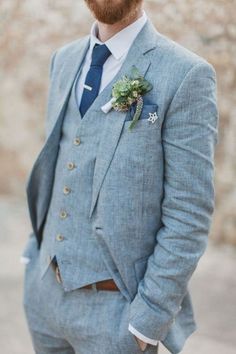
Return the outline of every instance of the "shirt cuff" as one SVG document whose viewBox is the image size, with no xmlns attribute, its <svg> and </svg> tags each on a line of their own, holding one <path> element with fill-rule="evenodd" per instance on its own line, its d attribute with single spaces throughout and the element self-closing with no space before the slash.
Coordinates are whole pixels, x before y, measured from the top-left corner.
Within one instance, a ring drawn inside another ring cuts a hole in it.
<svg viewBox="0 0 236 354">
<path fill-rule="evenodd" d="M 157 340 L 151 339 L 142 334 L 138 331 L 130 324 L 129 324 L 128 328 L 130 332 L 146 343 L 152 344 L 153 345 L 157 345 L 159 341 Z"/>
<path fill-rule="evenodd" d="M 20 263 L 25 264 L 27 264 L 32 260 L 28 257 L 21 256 L 20 259 Z"/>
</svg>

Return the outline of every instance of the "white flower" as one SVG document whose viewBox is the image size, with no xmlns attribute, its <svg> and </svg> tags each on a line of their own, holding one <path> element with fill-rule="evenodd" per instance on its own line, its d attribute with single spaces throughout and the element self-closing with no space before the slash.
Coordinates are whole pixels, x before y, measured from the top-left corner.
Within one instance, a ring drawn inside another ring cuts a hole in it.
<svg viewBox="0 0 236 354">
<path fill-rule="evenodd" d="M 153 124 L 158 118 L 157 113 L 155 112 L 153 113 L 149 113 L 149 116 L 148 121 L 152 122 Z"/>
</svg>

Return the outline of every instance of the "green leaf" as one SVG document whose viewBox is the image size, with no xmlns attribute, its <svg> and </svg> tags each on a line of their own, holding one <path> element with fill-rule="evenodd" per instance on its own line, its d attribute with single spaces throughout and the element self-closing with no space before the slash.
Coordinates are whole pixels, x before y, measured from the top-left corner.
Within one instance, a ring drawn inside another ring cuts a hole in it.
<svg viewBox="0 0 236 354">
<path fill-rule="evenodd" d="M 139 71 L 136 66 L 133 65 L 131 71 L 132 80 L 133 79 L 139 79 L 141 76 L 139 72 Z"/>
</svg>

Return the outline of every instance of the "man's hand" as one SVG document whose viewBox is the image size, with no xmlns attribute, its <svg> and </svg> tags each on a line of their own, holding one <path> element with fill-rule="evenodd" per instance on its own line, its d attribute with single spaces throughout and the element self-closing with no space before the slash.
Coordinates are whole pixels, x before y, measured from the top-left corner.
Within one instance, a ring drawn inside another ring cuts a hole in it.
<svg viewBox="0 0 236 354">
<path fill-rule="evenodd" d="M 135 338 L 138 343 L 139 346 L 142 351 L 144 351 L 146 348 L 148 343 L 145 342 L 140 339 L 134 335 Z"/>
</svg>

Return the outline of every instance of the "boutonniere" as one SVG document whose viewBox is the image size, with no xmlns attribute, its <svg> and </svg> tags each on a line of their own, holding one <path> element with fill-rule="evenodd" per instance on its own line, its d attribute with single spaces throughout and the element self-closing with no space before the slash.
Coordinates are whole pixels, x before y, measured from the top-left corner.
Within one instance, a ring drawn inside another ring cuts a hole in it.
<svg viewBox="0 0 236 354">
<path fill-rule="evenodd" d="M 137 68 L 133 66 L 130 78 L 127 75 L 123 76 L 120 80 L 115 83 L 112 88 L 112 97 L 110 101 L 101 108 L 104 113 L 108 113 L 112 108 L 117 111 L 122 112 L 128 111 L 131 105 L 136 103 L 136 109 L 131 123 L 129 127 L 130 131 L 134 127 L 140 116 L 142 111 L 143 105 L 143 96 L 153 88 L 152 84 L 147 81 L 143 76 L 141 76 Z"/>
</svg>

